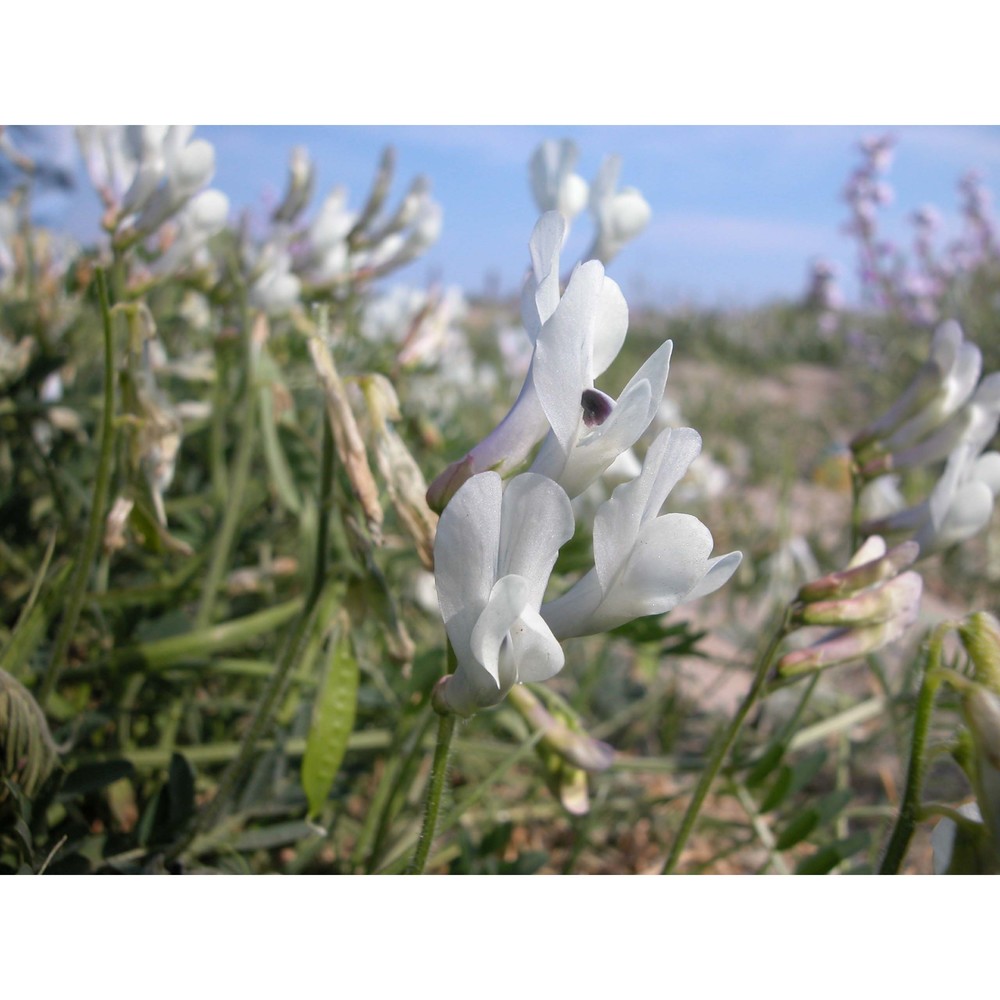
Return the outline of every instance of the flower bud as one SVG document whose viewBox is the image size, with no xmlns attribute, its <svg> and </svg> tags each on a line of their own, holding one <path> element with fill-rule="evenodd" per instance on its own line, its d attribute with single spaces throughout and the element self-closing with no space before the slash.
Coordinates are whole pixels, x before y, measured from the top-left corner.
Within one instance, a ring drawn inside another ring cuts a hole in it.
<svg viewBox="0 0 1000 1000">
<path fill-rule="evenodd" d="M 1000 771 L 1000 695 L 980 685 L 976 684 L 963 694 L 962 703 L 963 712 L 972 733 L 974 744 L 992 768 Z"/>
<path fill-rule="evenodd" d="M 782 676 L 792 676 L 841 664 L 863 657 L 899 639 L 916 617 L 914 608 L 913 618 L 896 618 L 878 624 L 841 630 L 829 634 L 819 641 L 805 648 L 791 651 L 780 658 L 777 664 L 777 672 Z"/>
<path fill-rule="evenodd" d="M 471 454 L 462 459 L 452 463 L 436 477 L 427 490 L 426 499 L 430 509 L 440 514 L 458 490 L 475 472 L 474 459 Z"/>
<path fill-rule="evenodd" d="M 888 551 L 881 536 L 871 536 L 862 545 L 843 571 L 826 576 L 803 587 L 792 610 L 791 623 L 795 626 L 844 626 L 822 636 L 810 646 L 790 651 L 781 657 L 777 665 L 778 673 L 786 677 L 850 661 L 875 651 L 899 638 L 918 616 L 922 587 L 922 578 L 913 571 L 900 574 L 900 570 L 912 563 L 920 552 L 915 542 L 904 543 Z"/>
<path fill-rule="evenodd" d="M 509 693 L 508 700 L 535 731 L 543 732 L 541 744 L 567 761 L 575 768 L 591 772 L 600 772 L 608 769 L 614 761 L 614 750 L 610 745 L 589 736 L 580 726 L 579 721 L 566 705 L 559 700 L 553 692 L 546 691 L 546 697 L 556 714 L 550 713 L 535 694 L 529 688 L 518 684 Z"/>
<path fill-rule="evenodd" d="M 288 189 L 281 203 L 274 212 L 272 218 L 276 223 L 293 223 L 302 212 L 312 196 L 315 177 L 315 170 L 305 147 L 295 147 L 290 153 Z"/>
<path fill-rule="evenodd" d="M 976 680 L 987 687 L 995 694 L 1000 695 L 1000 622 L 992 615 L 986 612 L 977 612 L 968 616 L 960 625 L 958 630 L 961 641 L 973 664 Z"/>
<path fill-rule="evenodd" d="M 845 570 L 833 573 L 803 586 L 799 592 L 798 601 L 809 602 L 846 597 L 895 577 L 904 569 L 914 562 L 919 554 L 919 546 L 913 541 L 905 542 L 886 552 L 884 541 L 878 536 L 871 536 L 858 551 Z M 869 557 L 859 562 L 862 555 Z"/>
</svg>

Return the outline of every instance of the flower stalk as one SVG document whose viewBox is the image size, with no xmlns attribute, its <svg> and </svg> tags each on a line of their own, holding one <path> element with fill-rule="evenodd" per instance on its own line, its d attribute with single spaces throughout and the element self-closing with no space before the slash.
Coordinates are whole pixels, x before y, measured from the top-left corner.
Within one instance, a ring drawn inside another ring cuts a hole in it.
<svg viewBox="0 0 1000 1000">
<path fill-rule="evenodd" d="M 115 395 L 113 325 L 106 274 L 98 268 L 95 276 L 102 320 L 104 359 L 104 385 L 99 457 L 89 518 L 82 548 L 78 555 L 75 571 L 67 594 L 65 611 L 55 642 L 52 656 L 42 681 L 37 700 L 44 711 L 61 675 L 87 593 L 87 583 L 101 539 L 114 460 L 115 430 L 114 419 Z"/>
<path fill-rule="evenodd" d="M 904 795 L 893 831 L 879 870 L 879 874 L 897 874 L 904 858 L 920 815 L 920 799 L 926 768 L 926 754 L 927 738 L 936 694 L 942 678 L 940 667 L 944 638 L 951 629 L 950 623 L 943 623 L 934 630 L 927 647 L 921 684 L 916 703 L 911 741 L 911 749 Z"/>
</svg>

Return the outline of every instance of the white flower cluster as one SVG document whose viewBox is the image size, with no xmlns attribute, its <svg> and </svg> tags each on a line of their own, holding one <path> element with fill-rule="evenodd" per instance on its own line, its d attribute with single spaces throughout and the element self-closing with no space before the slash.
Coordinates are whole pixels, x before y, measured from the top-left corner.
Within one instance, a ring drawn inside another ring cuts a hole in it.
<svg viewBox="0 0 1000 1000">
<path fill-rule="evenodd" d="M 369 199 L 359 212 L 349 209 L 347 189 L 338 185 L 326 196 L 311 223 L 302 222 L 314 186 L 315 168 L 305 149 L 297 148 L 291 154 L 288 188 L 285 196 L 273 215 L 273 227 L 267 239 L 258 246 L 248 245 L 244 252 L 251 278 L 251 302 L 269 313 L 283 312 L 297 305 L 304 288 L 314 292 L 327 292 L 375 279 L 416 259 L 439 238 L 442 222 L 441 206 L 430 195 L 430 183 L 423 177 L 417 177 L 393 213 L 382 212 L 395 169 L 392 151 L 385 152 Z"/>
<path fill-rule="evenodd" d="M 1000 452 L 984 450 L 996 433 L 1000 422 L 1000 371 L 981 378 L 982 356 L 978 346 L 965 340 L 961 327 L 953 320 L 940 325 L 933 339 L 929 358 L 890 410 L 853 440 L 852 447 L 861 478 L 867 481 L 860 496 L 860 507 L 867 519 L 862 525 L 862 533 L 915 538 L 925 556 L 977 535 L 989 522 L 1000 487 Z M 902 490 L 900 474 L 916 468 L 938 468 L 944 465 L 930 494 L 916 504 L 907 503 Z"/>
<path fill-rule="evenodd" d="M 663 399 L 672 345 L 669 341 L 652 354 L 615 401 L 593 385 L 619 353 L 627 330 L 628 310 L 621 292 L 596 259 L 577 265 L 563 294 L 559 282 L 559 257 L 568 223 L 559 211 L 550 211 L 538 221 L 530 241 L 531 268 L 522 295 L 522 323 L 535 348 L 521 392 L 507 416 L 489 436 L 439 476 L 427 491 L 431 505 L 443 510 L 435 544 L 435 575 L 442 615 L 457 661 L 457 670 L 443 680 L 435 695 L 439 709 L 465 715 L 500 701 L 516 682 L 547 680 L 563 667 L 562 639 L 606 631 L 640 616 L 661 614 L 723 586 L 741 561 L 738 551 L 712 558 L 713 537 L 695 517 L 678 513 L 660 514 L 667 497 L 701 449 L 700 436 L 689 428 L 665 429 L 653 442 L 637 475 L 620 484 L 596 512 L 593 535 L 594 567 L 562 596 L 545 604 L 546 587 L 560 547 L 575 534 L 572 501 L 626 453 L 651 424 Z M 529 470 L 502 480 L 522 467 L 541 442 Z"/>
<path fill-rule="evenodd" d="M 587 207 L 590 211 L 595 225 L 595 239 L 583 259 L 599 261 L 606 265 L 617 255 L 627 242 L 639 235 L 648 223 L 651 215 L 650 207 L 638 190 L 632 187 L 617 189 L 622 160 L 614 154 L 605 158 L 593 183 L 589 185 L 574 170 L 578 157 L 578 149 L 571 140 L 547 140 L 537 148 L 530 162 L 530 185 L 540 212 L 558 211 L 568 224 Z"/>
<path fill-rule="evenodd" d="M 153 275 L 161 277 L 172 274 L 197 258 L 211 237 L 224 229 L 229 211 L 229 199 L 220 191 L 206 188 L 215 173 L 215 154 L 212 145 L 204 139 L 192 139 L 193 126 L 80 126 L 76 135 L 92 182 L 106 207 L 103 224 L 118 248 L 157 236 L 161 253 L 150 267 Z M 170 231 L 161 230 L 169 222 Z"/>
</svg>

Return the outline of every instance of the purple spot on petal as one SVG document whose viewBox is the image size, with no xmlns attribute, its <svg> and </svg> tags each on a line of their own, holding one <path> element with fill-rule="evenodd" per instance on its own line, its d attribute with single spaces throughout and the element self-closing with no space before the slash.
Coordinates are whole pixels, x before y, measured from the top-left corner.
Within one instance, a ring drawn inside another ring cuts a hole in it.
<svg viewBox="0 0 1000 1000">
<path fill-rule="evenodd" d="M 587 389 L 582 392 L 581 403 L 583 410 L 583 419 L 585 426 L 592 427 L 602 425 L 612 411 L 612 404 L 608 397 L 599 391 L 591 389 Z"/>
</svg>

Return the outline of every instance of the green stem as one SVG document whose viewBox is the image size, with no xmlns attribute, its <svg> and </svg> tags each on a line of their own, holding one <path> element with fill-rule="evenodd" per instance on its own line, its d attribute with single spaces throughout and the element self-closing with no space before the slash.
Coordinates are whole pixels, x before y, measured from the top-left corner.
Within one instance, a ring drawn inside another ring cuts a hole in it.
<svg viewBox="0 0 1000 1000">
<path fill-rule="evenodd" d="M 390 826 L 400 807 L 403 790 L 409 784 L 434 716 L 432 709 L 427 705 L 406 741 L 397 737 L 386 755 L 387 764 L 372 800 L 368 814 L 352 854 L 352 865 L 358 869 L 366 856 L 365 871 L 370 874 L 376 870 Z"/>
<path fill-rule="evenodd" d="M 788 630 L 790 611 L 786 609 L 782 620 L 758 660 L 751 685 L 738 710 L 721 739 L 717 741 L 701 775 L 663 868 L 662 874 L 672 874 L 691 834 L 708 793 L 742 727 L 743 723 L 764 687 L 777 651 Z"/>
<path fill-rule="evenodd" d="M 224 772 L 213 800 L 198 818 L 188 836 L 175 848 L 172 856 L 176 857 L 191 844 L 195 837 L 217 824 L 227 803 L 247 767 L 258 742 L 270 726 L 276 708 L 286 689 L 294 667 L 300 662 L 318 620 L 327 620 L 332 613 L 333 602 L 340 592 L 340 583 L 325 583 L 328 537 L 327 524 L 329 520 L 333 493 L 333 452 L 332 433 L 328 420 L 324 420 L 323 454 L 319 486 L 319 527 L 311 586 L 299 618 L 287 641 L 274 673 L 265 687 L 249 728 L 241 743 L 240 751 Z M 247 402 L 249 415 L 253 414 L 252 396 L 248 384 Z"/>
<path fill-rule="evenodd" d="M 308 601 L 314 602 L 318 599 L 325 583 L 330 534 L 330 519 L 333 507 L 335 450 L 331 422 L 324 412 L 322 448 L 318 510 L 318 524 L 313 577 Z"/>
<path fill-rule="evenodd" d="M 242 332 L 245 366 L 244 394 L 242 402 L 241 431 L 233 466 L 231 481 L 222 521 L 214 546 L 195 622 L 196 628 L 204 628 L 211 622 L 217 594 L 227 567 L 238 524 L 243 512 L 243 505 L 254 447 L 256 417 L 255 398 L 255 368 L 250 315 L 245 296 L 245 291 L 241 288 L 243 302 L 242 319 Z"/>
<path fill-rule="evenodd" d="M 926 748 L 928 732 L 937 690 L 941 682 L 942 676 L 939 669 L 944 639 L 951 627 L 947 622 L 934 629 L 927 648 L 921 685 L 917 698 L 911 743 L 911 751 L 904 795 L 900 810 L 880 868 L 880 874 L 897 874 L 904 858 L 920 815 L 920 801 L 926 766 Z"/>
<path fill-rule="evenodd" d="M 115 432 L 114 427 L 114 409 L 115 391 L 112 318 L 106 276 L 101 268 L 95 273 L 102 320 L 104 349 L 104 372 L 103 405 L 99 458 L 88 522 L 83 544 L 76 561 L 75 571 L 68 591 L 65 610 L 55 642 L 53 653 L 38 693 L 38 702 L 44 710 L 55 688 L 66 659 L 86 596 L 88 580 L 101 539 L 113 462 Z"/>
<path fill-rule="evenodd" d="M 422 874 L 426 865 L 435 834 L 448 767 L 448 763 L 455 726 L 455 715 L 449 714 L 441 717 L 439 721 L 438 732 L 423 822 L 414 856 L 405 874 Z"/>
<path fill-rule="evenodd" d="M 188 835 L 171 850 L 170 857 L 175 858 L 185 851 L 196 836 L 209 830 L 218 823 L 224 809 L 247 768 L 259 741 L 269 727 L 276 707 L 284 692 L 293 667 L 298 663 L 313 631 L 313 627 L 320 611 L 330 611 L 333 598 L 340 588 L 334 585 L 326 589 L 322 598 L 304 607 L 296 624 L 285 645 L 280 659 L 256 707 L 249 729 L 240 743 L 239 751 L 223 773 L 214 797 L 211 802 L 199 816 Z"/>
</svg>

